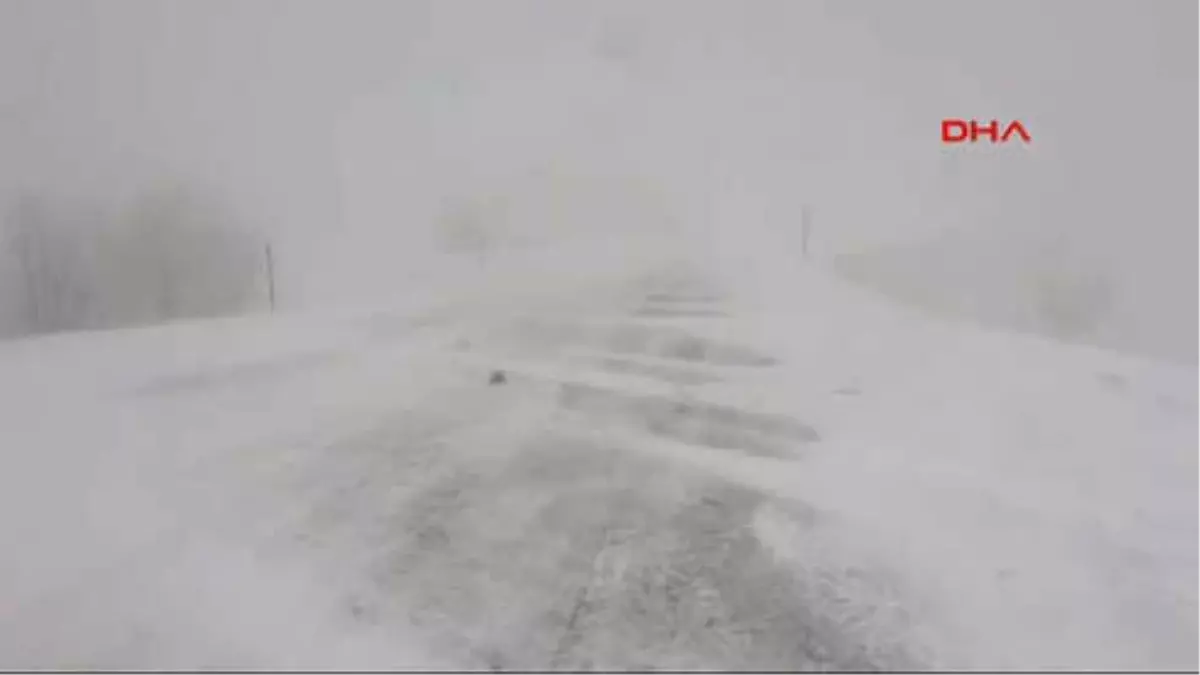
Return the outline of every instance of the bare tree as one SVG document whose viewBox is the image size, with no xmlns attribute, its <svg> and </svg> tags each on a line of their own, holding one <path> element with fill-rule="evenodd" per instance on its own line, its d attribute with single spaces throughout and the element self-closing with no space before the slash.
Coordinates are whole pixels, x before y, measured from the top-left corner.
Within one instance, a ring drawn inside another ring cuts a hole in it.
<svg viewBox="0 0 1200 675">
<path fill-rule="evenodd" d="M 136 263 L 134 269 L 149 292 L 149 305 L 157 319 L 165 320 L 187 316 L 210 316 L 243 311 L 251 306 L 259 294 L 259 279 L 261 272 L 260 243 L 244 228 L 239 225 L 230 210 L 213 198 L 179 188 L 162 188 L 147 193 L 133 205 L 129 213 L 127 253 Z"/>
<path fill-rule="evenodd" d="M 39 277 L 41 248 L 39 223 L 44 220 L 40 203 L 28 194 L 18 198 L 15 206 L 5 222 L 5 243 L 12 251 L 19 266 L 19 276 L 21 280 L 20 316 L 23 325 L 17 329 L 21 332 L 36 332 L 41 324 L 39 296 L 40 292 Z"/>
<path fill-rule="evenodd" d="M 121 218 L 114 219 L 96 209 L 75 207 L 31 195 L 21 197 L 4 219 L 0 237 L 6 278 L 16 281 L 0 289 L 0 300 L 17 311 L 10 311 L 4 332 L 22 334 L 93 327 L 147 323 L 184 317 L 214 316 L 241 312 L 261 302 L 262 249 L 258 240 L 236 222 L 230 211 L 211 196 L 178 188 L 162 188 L 148 191 L 128 208 Z"/>
<path fill-rule="evenodd" d="M 470 200 L 454 204 L 442 214 L 437 223 L 438 229 L 437 234 L 443 249 L 448 252 L 474 255 L 481 266 L 485 263 L 488 251 L 494 244 L 493 238 L 489 230 L 487 220 L 487 210 L 484 204 L 478 200 Z"/>
<path fill-rule="evenodd" d="M 1053 240 L 1034 257 L 1035 268 L 1032 275 L 1034 304 L 1039 320 L 1051 334 L 1069 339 L 1077 339 L 1093 332 L 1114 307 L 1116 294 L 1109 276 L 1104 274 L 1097 264 L 1088 264 L 1068 255 L 1068 249 L 1062 240 Z"/>
<path fill-rule="evenodd" d="M 1073 268 L 1064 266 L 1048 266 L 1039 270 L 1033 277 L 1034 297 L 1039 319 L 1053 335 L 1069 339 L 1084 337 L 1096 330 L 1106 314 L 1111 310 L 1114 303 L 1114 291 L 1111 281 L 1098 270 Z"/>
<path fill-rule="evenodd" d="M 68 329 L 86 325 L 94 310 L 87 243 L 84 239 L 88 214 L 84 211 L 53 207 L 44 200 L 30 195 L 24 195 L 18 199 L 12 211 L 5 220 L 4 245 L 9 249 L 19 268 L 16 276 L 20 279 L 20 324 L 17 332 L 28 333 Z"/>
</svg>

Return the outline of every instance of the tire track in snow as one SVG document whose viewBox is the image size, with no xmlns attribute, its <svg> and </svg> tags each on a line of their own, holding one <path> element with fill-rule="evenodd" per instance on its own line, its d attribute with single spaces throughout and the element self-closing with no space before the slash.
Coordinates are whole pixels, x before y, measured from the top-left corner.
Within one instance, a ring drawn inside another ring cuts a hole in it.
<svg viewBox="0 0 1200 675">
<path fill-rule="evenodd" d="M 482 375 L 476 390 L 438 398 L 368 432 L 306 457 L 277 488 L 309 505 L 278 520 L 280 534 L 300 538 L 291 545 L 336 563 L 345 578 L 344 611 L 349 618 L 374 628 L 410 624 L 429 640 L 431 653 L 464 654 L 463 668 L 542 670 L 714 669 L 725 670 L 846 670 L 911 669 L 920 665 L 895 636 L 904 629 L 889 622 L 880 641 L 877 627 L 843 622 L 845 603 L 870 605 L 875 595 L 846 599 L 835 589 L 848 584 L 844 570 L 823 557 L 801 568 L 785 563 L 759 536 L 756 522 L 775 499 L 753 489 L 643 451 L 625 441 L 605 441 L 604 429 L 613 425 L 738 453 L 801 457 L 787 449 L 820 443 L 817 431 L 797 421 L 703 402 L 693 396 L 655 397 L 591 385 L 583 378 L 560 389 L 516 370 L 503 386 L 487 387 Z M 717 344 L 677 326 L 619 326 L 598 336 L 613 353 L 645 353 L 679 362 L 753 368 L 773 363 L 773 358 L 734 344 Z M 823 516 L 804 508 L 795 525 L 818 541 Z M 567 328 L 557 334 L 567 342 L 598 333 Z M 576 434 L 571 424 L 583 426 L 593 433 Z"/>
</svg>

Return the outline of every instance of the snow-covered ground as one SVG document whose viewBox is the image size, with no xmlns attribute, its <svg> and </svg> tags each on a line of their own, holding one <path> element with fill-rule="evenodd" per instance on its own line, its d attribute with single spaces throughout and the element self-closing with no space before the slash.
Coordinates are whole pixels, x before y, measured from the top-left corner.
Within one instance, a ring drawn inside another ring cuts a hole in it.
<svg viewBox="0 0 1200 675">
<path fill-rule="evenodd" d="M 944 668 L 1196 669 L 1197 665 L 1197 372 L 1179 367 L 922 318 L 810 269 L 770 272 L 726 264 L 720 273 L 592 242 L 586 256 L 563 252 L 488 260 L 380 309 L 186 323 L 151 329 L 63 335 L 0 345 L 0 668 L 526 668 L 911 669 Z M 489 387 L 492 370 L 505 369 L 507 382 Z"/>
</svg>

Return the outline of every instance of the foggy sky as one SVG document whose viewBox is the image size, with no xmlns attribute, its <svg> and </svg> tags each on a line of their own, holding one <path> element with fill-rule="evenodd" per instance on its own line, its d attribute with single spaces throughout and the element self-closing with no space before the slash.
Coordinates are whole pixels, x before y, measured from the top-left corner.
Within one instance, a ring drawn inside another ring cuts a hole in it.
<svg viewBox="0 0 1200 675">
<path fill-rule="evenodd" d="M 29 0 L 0 0 L 0 201 L 25 190 L 117 202 L 163 179 L 191 181 L 219 191 L 276 240 L 291 293 L 318 298 L 365 269 L 384 270 L 427 247 L 431 224 L 449 203 L 477 198 L 503 204 L 504 217 L 541 229 L 649 228 L 676 221 L 695 228 L 794 227 L 803 203 L 814 208 L 816 249 L 830 254 L 913 240 L 944 228 L 985 228 L 1014 233 L 1062 229 L 1073 245 L 1115 262 L 1130 283 L 1149 274 L 1187 298 L 1163 311 L 1195 311 L 1196 199 L 1196 4 L 1185 0 L 972 3 L 944 1 L 756 2 L 452 2 L 248 0 Z M 1032 146 L 943 147 L 938 126 L 944 117 L 1020 119 L 1034 136 Z"/>
</svg>

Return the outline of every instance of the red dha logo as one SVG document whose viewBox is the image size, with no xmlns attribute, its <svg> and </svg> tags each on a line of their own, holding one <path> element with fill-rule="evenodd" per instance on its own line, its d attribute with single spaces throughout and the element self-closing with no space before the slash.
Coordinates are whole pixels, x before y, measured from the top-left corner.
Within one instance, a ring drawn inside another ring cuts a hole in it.
<svg viewBox="0 0 1200 675">
<path fill-rule="evenodd" d="M 972 143 L 977 142 L 980 136 L 986 136 L 992 144 L 1008 142 L 1012 136 L 1017 135 L 1026 145 L 1032 141 L 1030 135 L 1020 121 L 1014 121 L 1007 124 L 1001 134 L 1000 124 L 997 120 L 993 120 L 981 126 L 977 120 L 943 119 L 941 125 L 942 142 L 948 144 L 954 144 L 968 141 Z"/>
</svg>

